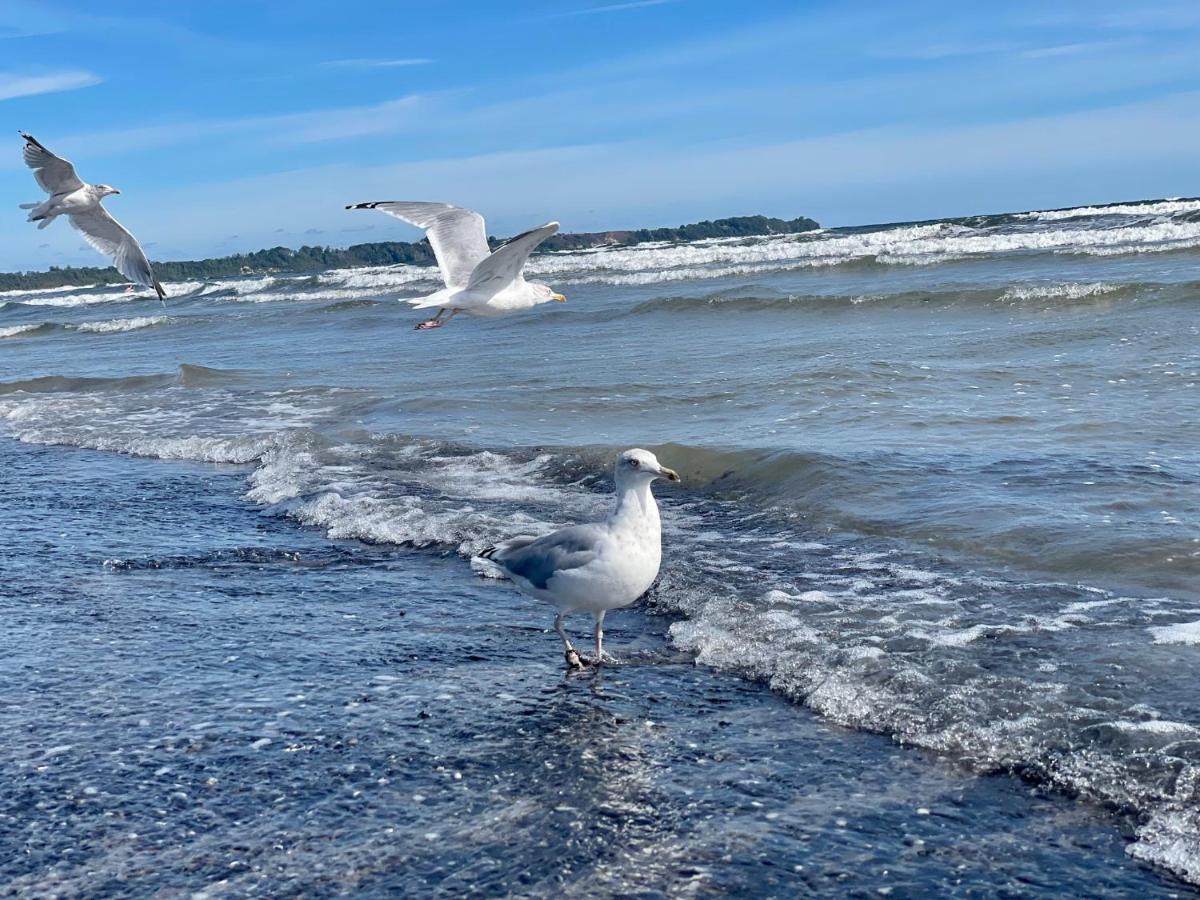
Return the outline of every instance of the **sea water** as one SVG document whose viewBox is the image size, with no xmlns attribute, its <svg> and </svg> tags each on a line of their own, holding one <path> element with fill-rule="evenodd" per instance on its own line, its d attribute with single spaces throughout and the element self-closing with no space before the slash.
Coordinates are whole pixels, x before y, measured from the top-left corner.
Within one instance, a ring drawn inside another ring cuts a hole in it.
<svg viewBox="0 0 1200 900">
<path fill-rule="evenodd" d="M 15 892 L 195 894 L 371 892 L 668 894 L 743 892 L 1189 893 L 1200 880 L 1200 343 L 1200 201 L 1175 200 L 799 234 L 542 254 L 528 268 L 570 299 L 499 320 L 456 319 L 437 332 L 412 331 L 420 316 L 398 301 L 436 289 L 437 270 L 408 266 L 170 284 L 168 306 L 111 286 L 0 294 L 0 608 L 5 626 L 0 642 L 0 876 Z M 619 666 L 567 679 L 548 610 L 471 568 L 471 555 L 498 539 L 604 515 L 616 452 L 644 445 L 684 478 L 657 488 L 664 514 L 664 572 L 642 603 L 605 621 Z"/>
</svg>

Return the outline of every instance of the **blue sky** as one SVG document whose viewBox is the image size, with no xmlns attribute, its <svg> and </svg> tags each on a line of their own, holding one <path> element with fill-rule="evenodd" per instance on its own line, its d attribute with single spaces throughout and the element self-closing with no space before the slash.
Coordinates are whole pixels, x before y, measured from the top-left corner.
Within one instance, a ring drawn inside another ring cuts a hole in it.
<svg viewBox="0 0 1200 900">
<path fill-rule="evenodd" d="M 500 236 L 552 218 L 570 230 L 666 225 L 733 214 L 811 215 L 825 224 L 852 224 L 1200 193 L 1200 2 L 782 2 L 778 0 L 511 0 L 507 2 L 375 0 L 276 3 L 5 0 L 0 9 L 0 117 L 10 130 L 11 149 L 0 161 L 0 270 L 99 261 L 61 220 L 39 233 L 15 206 L 40 194 L 20 161 L 20 128 L 75 162 L 83 178 L 123 189 L 106 204 L 161 259 L 191 258 L 275 245 L 346 244 L 419 236 L 397 221 L 342 209 L 346 203 L 376 199 L 444 200 L 478 208 Z"/>
</svg>

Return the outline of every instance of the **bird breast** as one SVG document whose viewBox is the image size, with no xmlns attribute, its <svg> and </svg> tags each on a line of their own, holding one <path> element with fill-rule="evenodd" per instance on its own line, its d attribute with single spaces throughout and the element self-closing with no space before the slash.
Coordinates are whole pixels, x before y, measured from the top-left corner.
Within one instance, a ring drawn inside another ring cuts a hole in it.
<svg viewBox="0 0 1200 900">
<path fill-rule="evenodd" d="M 61 211 L 69 214 L 85 212 L 99 205 L 100 199 L 94 192 L 90 184 L 85 186 L 58 199 L 55 205 Z"/>
<path fill-rule="evenodd" d="M 517 279 L 502 290 L 491 296 L 487 302 L 487 306 L 492 313 L 521 310 L 537 305 L 536 294 L 523 279 Z"/>
<path fill-rule="evenodd" d="M 656 580 L 661 564 L 661 532 L 657 517 L 645 516 L 628 524 L 612 535 L 611 558 L 623 603 L 631 603 L 644 593 Z"/>
</svg>

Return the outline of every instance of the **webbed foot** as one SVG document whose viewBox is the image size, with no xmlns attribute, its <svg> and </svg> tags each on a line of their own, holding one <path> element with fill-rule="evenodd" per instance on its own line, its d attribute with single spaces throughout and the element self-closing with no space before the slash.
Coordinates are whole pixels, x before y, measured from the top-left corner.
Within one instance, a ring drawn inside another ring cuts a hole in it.
<svg viewBox="0 0 1200 900">
<path fill-rule="evenodd" d="M 582 660 L 584 664 L 589 667 L 597 667 L 603 665 L 611 665 L 618 664 L 619 660 L 606 652 L 602 652 L 601 654 L 588 657 Z"/>
<path fill-rule="evenodd" d="M 415 326 L 415 330 L 428 330 L 441 327 L 445 323 L 435 318 L 420 323 Z"/>
</svg>

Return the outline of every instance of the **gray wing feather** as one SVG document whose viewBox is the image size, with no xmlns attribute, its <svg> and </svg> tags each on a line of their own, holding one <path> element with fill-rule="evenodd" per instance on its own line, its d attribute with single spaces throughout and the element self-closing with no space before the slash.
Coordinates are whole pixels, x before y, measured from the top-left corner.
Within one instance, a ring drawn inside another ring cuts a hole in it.
<svg viewBox="0 0 1200 900">
<path fill-rule="evenodd" d="M 150 263 L 143 250 L 131 233 L 126 229 L 101 206 L 97 206 L 88 212 L 69 216 L 71 223 L 90 245 L 101 253 L 112 258 L 114 267 L 129 280 L 155 290 L 162 299 L 164 293 L 154 274 Z"/>
<path fill-rule="evenodd" d="M 466 287 L 476 266 L 489 255 L 485 221 L 478 212 L 443 203 L 408 201 L 382 201 L 351 205 L 351 209 L 377 209 L 426 231 L 444 281 L 447 287 L 460 289 Z"/>
<path fill-rule="evenodd" d="M 22 132 L 21 135 L 26 141 L 23 154 L 24 161 L 33 171 L 34 176 L 40 186 L 50 195 L 70 193 L 82 187 L 84 183 L 79 179 L 71 162 L 54 154 L 46 148 L 31 135 Z"/>
<path fill-rule="evenodd" d="M 559 222 L 550 222 L 514 237 L 498 248 L 475 266 L 467 285 L 468 290 L 499 292 L 519 276 L 529 256 L 536 247 L 559 229 Z"/>
<path fill-rule="evenodd" d="M 594 526 L 582 525 L 563 529 L 537 539 L 517 538 L 499 546 L 489 557 L 509 573 L 524 579 L 539 589 L 546 589 L 548 582 L 559 573 L 584 566 L 596 559 L 599 536 Z"/>
</svg>

